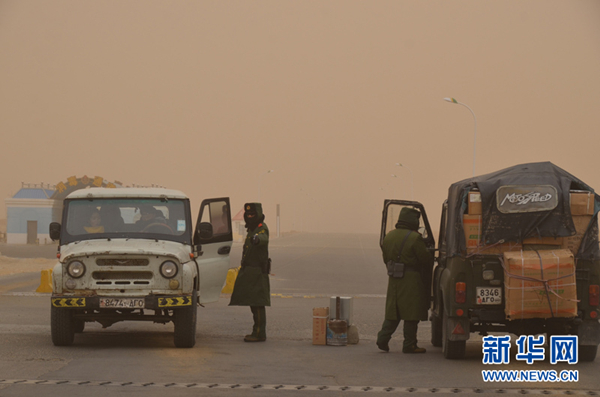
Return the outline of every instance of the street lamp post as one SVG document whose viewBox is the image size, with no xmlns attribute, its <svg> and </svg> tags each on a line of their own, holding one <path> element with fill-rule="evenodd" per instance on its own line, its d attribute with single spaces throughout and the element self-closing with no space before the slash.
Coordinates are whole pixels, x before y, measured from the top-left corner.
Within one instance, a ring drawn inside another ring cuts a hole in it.
<svg viewBox="0 0 600 397">
<path fill-rule="evenodd" d="M 261 185 L 262 177 L 264 177 L 264 175 L 274 172 L 274 170 L 268 170 L 268 171 L 260 175 L 259 179 L 258 188 L 258 202 L 261 202 Z"/>
<path fill-rule="evenodd" d="M 456 99 L 452 98 L 444 98 L 444 100 L 451 103 L 458 104 L 464 106 L 470 111 L 474 118 L 474 134 L 473 155 L 473 178 L 475 175 L 476 152 L 476 132 L 477 124 L 476 117 L 472 109 L 467 105 L 463 103 L 457 101 Z"/>
<path fill-rule="evenodd" d="M 401 163 L 396 163 L 396 166 L 406 168 L 409 170 L 411 177 L 411 201 L 414 201 L 414 180 L 412 171 L 408 166 L 404 165 Z"/>
</svg>

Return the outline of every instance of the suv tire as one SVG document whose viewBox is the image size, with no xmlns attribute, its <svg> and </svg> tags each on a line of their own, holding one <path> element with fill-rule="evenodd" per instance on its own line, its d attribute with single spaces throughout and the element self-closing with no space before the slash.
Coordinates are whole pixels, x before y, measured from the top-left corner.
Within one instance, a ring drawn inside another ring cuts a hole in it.
<svg viewBox="0 0 600 397">
<path fill-rule="evenodd" d="M 51 333 L 52 341 L 55 346 L 68 346 L 72 344 L 74 340 L 74 334 L 75 334 L 73 317 L 71 309 L 59 308 L 52 306 L 51 307 Z"/>
<path fill-rule="evenodd" d="M 442 339 L 443 337 L 442 320 L 439 315 L 432 313 L 431 320 L 431 344 L 435 347 L 442 347 L 443 342 Z M 441 314 L 442 309 L 440 305 L 439 310 Z"/>
<path fill-rule="evenodd" d="M 73 324 L 74 332 L 77 333 L 81 333 L 84 331 L 85 327 L 85 321 L 83 320 L 77 319 L 73 319 Z"/>
<path fill-rule="evenodd" d="M 194 289 L 192 296 L 192 301 L 191 306 L 174 310 L 174 343 L 177 348 L 190 348 L 194 347 L 196 339 L 197 306 L 197 293 Z"/>
<path fill-rule="evenodd" d="M 442 335 L 442 346 L 443 354 L 446 359 L 461 359 L 465 357 L 466 340 L 458 341 L 449 341 L 449 335 L 447 335 L 448 321 L 448 317 L 446 313 L 442 311 Z"/>
<path fill-rule="evenodd" d="M 598 346 L 596 345 L 579 345 L 578 349 L 578 353 L 579 355 L 578 361 L 583 362 L 591 362 L 595 360 L 597 353 Z"/>
</svg>

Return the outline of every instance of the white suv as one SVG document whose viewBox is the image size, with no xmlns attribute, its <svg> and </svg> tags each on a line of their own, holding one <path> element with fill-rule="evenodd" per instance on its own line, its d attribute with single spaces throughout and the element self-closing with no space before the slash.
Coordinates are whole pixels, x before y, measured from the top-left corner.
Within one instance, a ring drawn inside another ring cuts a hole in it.
<svg viewBox="0 0 600 397">
<path fill-rule="evenodd" d="M 192 227 L 190 204 L 188 197 L 180 191 L 157 188 L 92 188 L 75 191 L 65 198 L 61 225 L 53 222 L 50 226 L 51 239 L 59 241 L 59 262 L 54 267 L 52 277 L 51 333 L 54 346 L 72 345 L 75 333 L 82 332 L 86 322 L 96 321 L 106 327 L 120 321 L 150 321 L 163 324 L 174 321 L 174 342 L 177 347 L 194 347 L 196 332 L 197 305 L 217 301 L 227 276 L 232 236 L 229 198 L 206 199 L 202 202 L 196 226 Z"/>
</svg>

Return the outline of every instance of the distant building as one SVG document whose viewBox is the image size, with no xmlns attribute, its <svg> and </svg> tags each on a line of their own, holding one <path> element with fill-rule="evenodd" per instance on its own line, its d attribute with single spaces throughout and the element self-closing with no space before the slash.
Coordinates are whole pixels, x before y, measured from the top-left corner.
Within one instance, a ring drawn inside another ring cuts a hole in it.
<svg viewBox="0 0 600 397">
<path fill-rule="evenodd" d="M 243 217 L 244 211 L 242 208 L 232 219 L 232 223 L 233 241 L 244 241 L 246 234 L 245 221 Z"/>
<path fill-rule="evenodd" d="M 55 192 L 55 186 L 40 184 L 23 184 L 21 188 L 12 198 L 5 199 L 7 212 L 6 241 L 9 244 L 43 244 L 52 243 L 49 234 L 49 224 L 54 221 L 60 221 L 62 209 L 62 200 L 55 200 L 50 198 Z"/>
<path fill-rule="evenodd" d="M 92 178 L 85 176 L 79 178 L 72 176 L 55 185 L 43 184 L 30 184 L 22 183 L 21 189 L 12 197 L 5 199 L 7 213 L 6 240 L 7 244 L 52 244 L 49 234 L 49 225 L 53 222 L 61 222 L 63 200 L 68 194 L 76 190 L 94 187 L 106 187 L 110 188 L 121 187 L 121 182 L 109 182 L 98 176 Z"/>
</svg>

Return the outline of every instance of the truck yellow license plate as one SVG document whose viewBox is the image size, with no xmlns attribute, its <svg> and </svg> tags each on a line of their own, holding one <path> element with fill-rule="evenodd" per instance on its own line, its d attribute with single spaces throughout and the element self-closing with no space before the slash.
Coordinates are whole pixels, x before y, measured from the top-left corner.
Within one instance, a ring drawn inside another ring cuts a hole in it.
<svg viewBox="0 0 600 397">
<path fill-rule="evenodd" d="M 99 303 L 101 308 L 124 308 L 137 309 L 144 308 L 145 304 L 145 300 L 136 298 L 100 298 Z"/>
<path fill-rule="evenodd" d="M 477 304 L 482 305 L 494 305 L 501 304 L 502 300 L 502 289 L 497 287 L 477 287 L 476 290 Z"/>
</svg>

